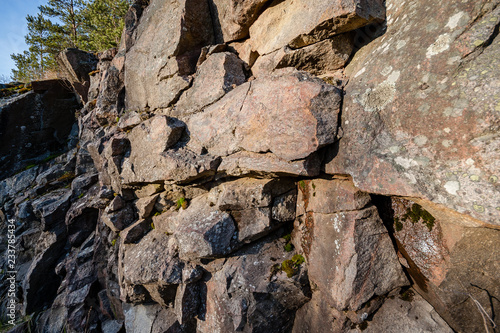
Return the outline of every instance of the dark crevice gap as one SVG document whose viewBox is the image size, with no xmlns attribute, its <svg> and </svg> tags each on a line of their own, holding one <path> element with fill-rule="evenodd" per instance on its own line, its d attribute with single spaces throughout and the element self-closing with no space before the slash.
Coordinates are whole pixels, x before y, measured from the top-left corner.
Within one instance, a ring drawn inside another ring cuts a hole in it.
<svg viewBox="0 0 500 333">
<path fill-rule="evenodd" d="M 213 35 L 214 39 L 214 44 L 220 44 L 224 42 L 223 39 L 222 29 L 221 24 L 219 20 L 218 11 L 217 7 L 213 0 L 208 0 L 207 3 L 208 3 L 208 7 L 210 14 L 212 26 Z"/>
<path fill-rule="evenodd" d="M 500 27 L 500 23 L 498 23 L 495 27 L 492 33 L 489 38 L 485 41 L 482 47 L 482 51 L 492 44 L 494 40 L 495 40 L 499 33 Z"/>
<path fill-rule="evenodd" d="M 373 203 L 377 208 L 379 215 L 388 231 L 388 234 L 393 244 L 395 251 L 405 258 L 410 268 L 401 265 L 404 272 L 411 284 L 411 285 L 416 284 L 424 292 L 428 292 L 427 283 L 428 281 L 417 266 L 410 257 L 402 245 L 395 236 L 394 217 L 394 211 L 392 207 L 392 198 L 389 196 L 370 194 Z"/>
<path fill-rule="evenodd" d="M 355 30 L 353 51 L 352 52 L 344 67 L 344 68 L 348 66 L 356 54 L 359 50 L 373 41 L 378 38 L 384 35 L 387 30 L 387 26 L 386 21 L 382 21 L 384 22 L 375 23 L 359 28 Z"/>
</svg>

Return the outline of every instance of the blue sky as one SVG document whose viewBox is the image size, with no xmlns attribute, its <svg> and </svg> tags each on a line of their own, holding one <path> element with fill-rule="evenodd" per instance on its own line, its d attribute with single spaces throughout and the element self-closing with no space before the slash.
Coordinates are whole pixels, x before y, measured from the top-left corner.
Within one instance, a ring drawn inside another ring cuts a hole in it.
<svg viewBox="0 0 500 333">
<path fill-rule="evenodd" d="M 0 0 L 0 75 L 10 76 L 14 64 L 10 57 L 10 54 L 15 53 L 20 53 L 28 48 L 27 47 L 24 41 L 24 37 L 27 33 L 27 26 L 25 17 L 29 14 L 34 16 L 38 11 L 38 6 L 48 3 L 46 0 Z"/>
</svg>

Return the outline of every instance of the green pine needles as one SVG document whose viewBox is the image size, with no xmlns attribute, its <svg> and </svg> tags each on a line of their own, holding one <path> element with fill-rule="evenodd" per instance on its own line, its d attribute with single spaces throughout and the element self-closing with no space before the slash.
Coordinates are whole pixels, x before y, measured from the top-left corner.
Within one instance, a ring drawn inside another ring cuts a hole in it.
<svg viewBox="0 0 500 333">
<path fill-rule="evenodd" d="M 29 49 L 21 53 L 11 55 L 16 67 L 12 72 L 12 80 L 24 82 L 47 78 L 55 75 L 58 70 L 55 58 L 58 53 L 66 48 L 76 48 L 93 52 L 100 52 L 119 45 L 120 39 L 124 25 L 123 18 L 133 0 L 48 0 L 46 5 L 39 6 L 39 13 L 33 16 L 29 15 L 26 18 L 28 26 L 28 34 L 24 37 Z"/>
</svg>

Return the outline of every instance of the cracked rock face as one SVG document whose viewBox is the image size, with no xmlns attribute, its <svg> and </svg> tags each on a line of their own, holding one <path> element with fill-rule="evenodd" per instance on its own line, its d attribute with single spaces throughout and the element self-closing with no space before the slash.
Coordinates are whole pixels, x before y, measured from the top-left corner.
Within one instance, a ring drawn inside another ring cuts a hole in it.
<svg viewBox="0 0 500 333">
<path fill-rule="evenodd" d="M 309 279 L 315 284 L 331 307 L 356 311 L 367 301 L 375 295 L 383 295 L 396 288 L 406 284 L 406 279 L 392 247 L 392 243 L 375 207 L 371 205 L 369 195 L 358 190 L 347 180 L 335 180 L 327 181 L 320 179 L 299 182 L 298 213 L 294 238 L 294 242 L 297 247 L 301 247 L 309 263 Z"/>
<path fill-rule="evenodd" d="M 498 151 L 499 107 L 498 54 L 499 1 L 361 0 L 177 0 L 136 0 L 128 10 L 120 46 L 98 54 L 97 72 L 87 73 L 84 61 L 64 61 L 77 93 L 90 99 L 78 113 L 77 126 L 72 127 L 73 120 L 54 125 L 54 117 L 74 96 L 53 90 L 55 81 L 33 82 L 34 92 L 0 101 L 0 138 L 0 160 L 10 163 L 14 148 L 25 145 L 27 130 L 42 142 L 0 173 L 0 269 L 4 272 L 15 270 L 19 317 L 32 318 L 11 331 L 119 333 L 123 332 L 178 333 L 251 332 L 255 333 L 462 332 L 493 331 L 500 323 L 499 239 Z M 24 119 L 12 118 L 17 110 L 25 118 L 27 106 L 41 100 L 57 103 L 53 110 L 35 108 L 33 128 L 18 128 Z M 0 317 L 6 318 L 10 281 L 0 280 Z M 49 133 L 70 151 L 54 158 L 44 147 L 53 145 Z M 15 237 L 16 265 L 9 268 L 13 233 Z M 23 170 L 29 156 L 37 165 Z"/>
<path fill-rule="evenodd" d="M 213 155 L 224 156 L 231 155 L 242 149 L 249 152 L 260 153 L 271 152 L 279 158 L 289 161 L 304 159 L 320 148 L 335 141 L 337 130 L 337 117 L 340 107 L 341 96 L 338 89 L 302 72 L 283 73 L 253 81 L 242 85 L 228 94 L 218 102 L 207 108 L 202 112 L 191 117 L 187 124 L 194 138 Z"/>
<path fill-rule="evenodd" d="M 325 39 L 334 35 L 359 28 L 365 25 L 385 18 L 385 9 L 381 1 L 376 0 L 372 1 L 355 0 L 343 1 L 324 1 L 312 3 L 304 0 L 298 1 L 274 1 L 274 5 L 264 12 L 250 28 L 250 33 L 253 49 L 261 55 L 265 55 L 282 47 L 288 45 L 292 48 L 300 48 Z M 309 15 L 302 15 L 305 11 Z"/>
<path fill-rule="evenodd" d="M 132 109 L 144 109 L 147 105 L 151 108 L 167 107 L 180 96 L 179 92 L 189 87 L 189 80 L 186 76 L 194 72 L 193 67 L 196 63 L 201 47 L 213 43 L 213 33 L 209 9 L 206 1 L 198 0 L 187 0 L 175 3 L 165 0 L 152 0 L 144 12 L 136 31 L 137 35 L 135 43 L 127 53 L 125 64 L 125 77 L 127 108 Z"/>
<path fill-rule="evenodd" d="M 346 70 L 351 79 L 346 88 L 343 113 L 345 137 L 340 141 L 339 153 L 326 165 L 325 172 L 352 174 L 356 185 L 364 191 L 424 198 L 464 214 L 458 221 L 469 226 L 489 225 L 498 228 L 500 219 L 498 184 L 498 139 L 497 134 L 500 123 L 498 96 L 498 51 L 500 40 L 494 31 L 498 24 L 498 8 L 493 11 L 486 1 L 474 2 L 451 1 L 443 9 L 431 1 L 417 1 L 412 8 L 404 9 L 403 1 L 387 1 L 388 12 L 387 33 L 358 52 Z"/>
</svg>

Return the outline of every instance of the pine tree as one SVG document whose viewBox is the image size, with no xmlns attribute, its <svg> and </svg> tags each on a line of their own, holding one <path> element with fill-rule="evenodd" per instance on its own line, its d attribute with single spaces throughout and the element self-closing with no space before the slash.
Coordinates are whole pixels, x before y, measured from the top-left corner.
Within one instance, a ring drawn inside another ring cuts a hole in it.
<svg viewBox="0 0 500 333">
<path fill-rule="evenodd" d="M 12 70 L 12 78 L 14 81 L 27 82 L 31 81 L 37 77 L 38 67 L 36 59 L 34 54 L 27 51 L 22 52 L 24 53 L 15 54 L 11 54 L 11 57 L 15 64 L 17 68 Z"/>
<path fill-rule="evenodd" d="M 103 51 L 110 48 L 118 46 L 124 25 L 123 18 L 132 2 L 129 0 L 92 0 L 87 5 L 83 13 L 84 19 L 84 28 L 88 35 L 88 46 L 90 50 L 97 51 Z"/>
<path fill-rule="evenodd" d="M 28 29 L 28 33 L 25 37 L 26 44 L 30 45 L 29 52 L 34 54 L 39 70 L 39 77 L 42 77 L 43 73 L 47 70 L 54 67 L 55 64 L 54 57 L 60 49 L 59 43 L 58 42 L 62 33 L 62 29 L 58 26 L 56 26 L 49 20 L 45 19 L 41 13 L 36 16 L 27 15 Z"/>
<path fill-rule="evenodd" d="M 28 28 L 28 34 L 25 38 L 30 50 L 17 54 L 12 54 L 11 57 L 14 61 L 17 69 L 12 71 L 12 79 L 24 82 L 44 78 L 47 72 L 53 70 L 57 72 L 55 58 L 56 54 L 65 48 L 72 47 L 92 51 L 103 51 L 112 47 L 118 46 L 124 25 L 123 18 L 133 0 L 48 0 L 47 4 L 39 7 L 40 13 L 35 16 L 27 16 Z M 50 18 L 56 19 L 53 22 Z"/>
<path fill-rule="evenodd" d="M 60 49 L 67 47 L 81 48 L 84 49 L 87 43 L 87 37 L 84 32 L 82 26 L 83 18 L 84 20 L 83 14 L 86 4 L 83 0 L 49 0 L 47 5 L 41 6 L 39 8 L 42 14 L 55 18 L 62 22 L 62 24 L 53 24 L 52 26 L 54 30 L 52 31 L 54 35 L 59 35 L 62 43 Z"/>
</svg>

